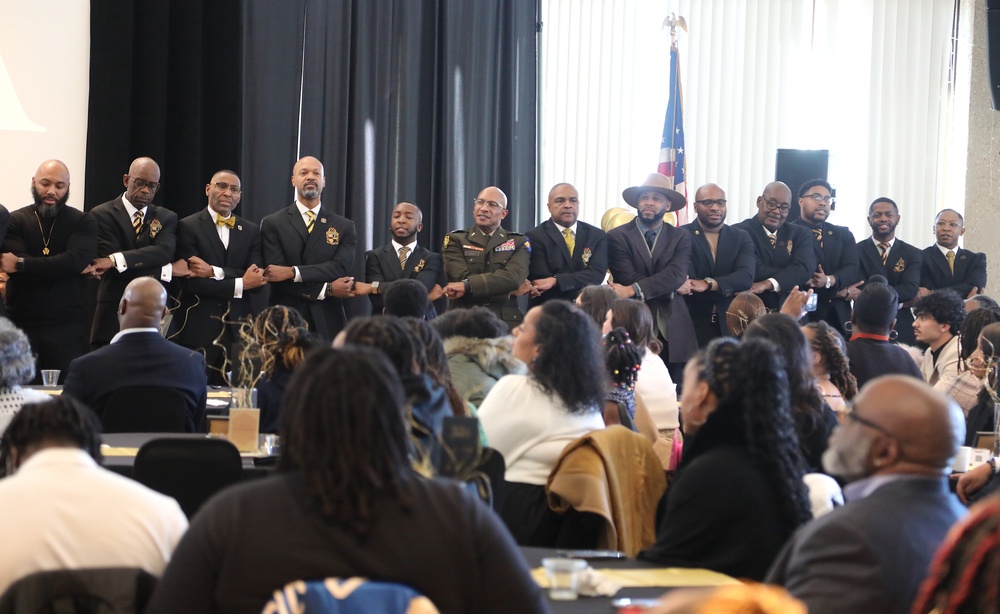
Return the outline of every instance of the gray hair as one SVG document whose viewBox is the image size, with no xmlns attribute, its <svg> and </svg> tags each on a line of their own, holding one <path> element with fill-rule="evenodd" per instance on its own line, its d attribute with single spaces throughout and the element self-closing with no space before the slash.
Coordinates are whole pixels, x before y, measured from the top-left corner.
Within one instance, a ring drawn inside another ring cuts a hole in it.
<svg viewBox="0 0 1000 614">
<path fill-rule="evenodd" d="M 0 387 L 7 388 L 24 384 L 32 380 L 35 375 L 35 359 L 27 336 L 8 319 L 0 317 Z"/>
</svg>

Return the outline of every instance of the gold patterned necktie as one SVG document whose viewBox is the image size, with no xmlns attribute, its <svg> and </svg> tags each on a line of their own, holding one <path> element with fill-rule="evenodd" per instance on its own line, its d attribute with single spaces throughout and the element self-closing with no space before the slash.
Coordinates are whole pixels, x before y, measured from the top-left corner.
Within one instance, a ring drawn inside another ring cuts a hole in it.
<svg viewBox="0 0 1000 614">
<path fill-rule="evenodd" d="M 140 234 L 142 229 L 143 221 L 143 215 L 141 211 L 136 211 L 133 217 L 133 227 L 137 238 Z"/>
<path fill-rule="evenodd" d="M 405 264 L 410 251 L 410 248 L 406 246 L 401 246 L 398 251 L 398 256 L 401 269 L 405 269 Z"/>
<path fill-rule="evenodd" d="M 316 215 L 313 211 L 309 210 L 306 214 L 308 218 L 307 228 L 307 232 L 310 233 L 313 231 L 315 224 L 315 219 Z"/>
<path fill-rule="evenodd" d="M 889 244 L 884 242 L 877 243 L 881 253 L 881 258 L 883 266 L 887 265 L 887 261 L 888 253 L 890 248 Z"/>
<path fill-rule="evenodd" d="M 776 234 L 768 234 L 768 239 L 769 237 L 771 247 L 774 248 L 776 244 Z"/>
<path fill-rule="evenodd" d="M 575 246 L 575 237 L 574 237 L 571 229 L 565 228 L 562 232 L 566 244 L 570 255 L 572 256 L 574 254 Z"/>
<path fill-rule="evenodd" d="M 235 217 L 231 216 L 227 218 L 225 218 L 221 217 L 217 217 L 216 222 L 217 226 L 226 228 L 233 229 L 235 225 Z"/>
<path fill-rule="evenodd" d="M 821 248 L 823 247 L 823 231 L 821 227 L 812 229 L 814 235 Z"/>
<path fill-rule="evenodd" d="M 954 275 L 954 265 L 955 253 L 953 250 L 949 250 L 946 255 L 947 261 L 952 274 Z"/>
</svg>

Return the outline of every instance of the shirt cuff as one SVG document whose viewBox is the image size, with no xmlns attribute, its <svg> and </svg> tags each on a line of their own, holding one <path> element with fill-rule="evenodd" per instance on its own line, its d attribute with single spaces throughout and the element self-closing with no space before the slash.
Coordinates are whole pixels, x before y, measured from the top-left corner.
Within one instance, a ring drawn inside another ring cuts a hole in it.
<svg viewBox="0 0 1000 614">
<path fill-rule="evenodd" d="M 321 289 L 316 299 L 320 301 L 325 299 L 327 295 L 327 289 L 329 285 L 328 283 L 323 283 Z"/>
<path fill-rule="evenodd" d="M 767 282 L 768 281 L 771 282 L 773 286 L 775 292 L 781 292 L 781 289 L 779 284 L 776 279 L 772 278 L 768 278 Z"/>
<path fill-rule="evenodd" d="M 301 283 L 302 280 L 300 272 L 298 267 L 296 266 L 291 267 L 293 268 L 294 273 L 293 282 L 300 283 Z"/>
<path fill-rule="evenodd" d="M 235 278 L 234 294 L 233 298 L 240 299 L 243 297 L 243 285 L 242 278 Z"/>
<path fill-rule="evenodd" d="M 644 293 L 638 283 L 633 283 L 631 287 L 635 293 L 634 298 L 637 298 L 639 300 L 645 301 Z"/>
<path fill-rule="evenodd" d="M 164 282 L 170 282 L 172 279 L 172 266 L 169 262 L 161 267 L 160 280 Z"/>
<path fill-rule="evenodd" d="M 113 262 L 115 267 L 119 273 L 125 272 L 127 269 L 127 263 L 122 253 L 120 252 L 115 252 L 108 256 Z"/>
<path fill-rule="evenodd" d="M 214 276 L 214 280 L 223 280 L 225 276 L 224 277 L 224 273 L 223 268 L 212 265 Z"/>
</svg>

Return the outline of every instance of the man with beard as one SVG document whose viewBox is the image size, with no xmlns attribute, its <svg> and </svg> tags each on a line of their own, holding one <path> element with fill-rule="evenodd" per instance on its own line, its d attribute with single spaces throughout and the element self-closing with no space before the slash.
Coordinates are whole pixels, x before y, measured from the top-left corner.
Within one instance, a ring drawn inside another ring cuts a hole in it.
<svg viewBox="0 0 1000 614">
<path fill-rule="evenodd" d="M 785 223 L 790 210 L 791 192 L 786 184 L 776 181 L 766 186 L 756 202 L 758 214 L 735 225 L 749 234 L 754 245 L 756 257 L 756 268 L 754 280 L 750 290 L 759 295 L 765 306 L 772 311 L 779 309 L 790 291 L 796 286 L 804 290 L 817 266 L 817 257 L 812 234 L 802 227 Z"/>
<path fill-rule="evenodd" d="M 697 350 L 698 344 L 685 300 L 675 296 L 687 279 L 691 263 L 691 234 L 663 222 L 664 213 L 680 210 L 686 205 L 685 197 L 671 188 L 671 179 L 659 173 L 651 173 L 642 185 L 630 187 L 623 191 L 623 199 L 639 212 L 634 221 L 613 229 L 608 233 L 609 251 L 609 266 L 613 279 L 612 286 L 619 298 L 634 298 L 645 302 L 653 313 L 658 334 L 665 347 L 663 351 L 672 380 L 678 383 L 682 381 L 684 364 Z"/>
<path fill-rule="evenodd" d="M 119 330 L 117 308 L 125 288 L 132 280 L 145 276 L 154 277 L 165 283 L 172 279 L 171 262 L 174 256 L 176 241 L 177 215 L 168 209 L 151 204 L 160 186 L 160 169 L 155 161 L 147 157 L 140 157 L 133 161 L 123 179 L 126 190 L 122 196 L 97 206 L 90 212 L 97 224 L 97 257 L 84 272 L 101 279 L 90 341 L 93 348 L 106 346 Z"/>
<path fill-rule="evenodd" d="M 850 612 L 908 613 L 936 550 L 951 527 L 966 511 L 947 487 L 951 461 L 963 439 L 965 430 L 962 409 L 924 383 L 909 377 L 894 375 L 873 379 L 857 397 L 844 425 L 834 432 L 822 461 L 826 471 L 849 482 L 844 490 L 846 505 L 803 526 L 789 541 L 770 569 L 766 582 L 783 586 L 795 597 L 805 602 L 811 614 Z"/>
<path fill-rule="evenodd" d="M 985 254 L 971 251 L 958 246 L 959 239 L 965 232 L 963 216 L 955 210 L 945 209 L 937 214 L 933 230 L 936 240 L 936 244 L 924 249 L 921 273 L 921 286 L 917 294 L 918 299 L 936 290 L 950 289 L 963 298 L 983 292 L 987 282 L 987 263 Z"/>
<path fill-rule="evenodd" d="M 414 203 L 402 201 L 392 210 L 390 231 L 393 237 L 390 243 L 366 253 L 366 282 L 355 282 L 353 290 L 355 295 L 368 295 L 372 305 L 373 314 L 381 314 L 383 310 L 382 294 L 389 283 L 402 279 L 415 279 L 427 289 L 429 301 L 425 316 L 429 320 L 436 316 L 436 310 L 431 302 L 442 296 L 443 291 L 439 283 L 442 279 L 443 269 L 442 257 L 417 244 L 417 234 L 423 229 L 422 212 Z"/>
<path fill-rule="evenodd" d="M 725 191 L 716 184 L 709 183 L 696 190 L 694 206 L 697 219 L 684 227 L 691 235 L 692 242 L 691 263 L 688 280 L 678 289 L 678 293 L 684 295 L 695 329 L 698 345 L 703 348 L 712 339 L 730 334 L 726 322 L 726 313 L 736 293 L 749 290 L 753 282 L 756 263 L 753 245 L 748 235 L 743 231 L 726 225 L 727 201 Z"/>
<path fill-rule="evenodd" d="M 843 335 L 847 335 L 844 324 L 851 320 L 851 304 L 846 298 L 846 289 L 860 282 L 859 256 L 855 237 L 847 227 L 831 224 L 827 221 L 835 203 L 830 184 L 822 179 L 813 179 L 803 184 L 799 191 L 800 218 L 791 222 L 811 231 L 813 236 L 819 264 L 806 285 L 818 295 L 816 310 L 807 314 L 810 322 L 825 321 Z"/>
<path fill-rule="evenodd" d="M 874 199 L 869 208 L 868 221 L 873 233 L 868 239 L 858 242 L 860 267 L 862 279 L 869 279 L 874 275 L 880 275 L 886 278 L 889 285 L 896 291 L 900 304 L 897 314 L 895 326 L 899 342 L 909 344 L 915 343 L 912 312 L 906 304 L 916 298 L 921 282 L 921 273 L 923 254 L 920 249 L 895 237 L 895 230 L 901 218 L 897 204 L 886 196 Z M 855 300 L 861 291 L 855 286 L 848 287 L 844 299 Z"/>
<path fill-rule="evenodd" d="M 525 233 L 532 245 L 529 273 L 532 288 L 530 305 L 535 306 L 552 299 L 574 300 L 584 287 L 602 283 L 607 271 L 607 247 L 606 234 L 600 229 L 578 220 L 580 202 L 577 190 L 569 183 L 559 183 L 550 190 L 547 203 L 551 218 Z"/>
<path fill-rule="evenodd" d="M 239 339 L 238 324 L 252 314 L 250 302 L 251 291 L 265 285 L 260 233 L 257 225 L 232 213 L 242 197 L 241 180 L 233 171 L 223 170 L 215 173 L 205 189 L 209 207 L 179 221 L 178 242 L 175 266 L 189 270 L 189 276 L 180 280 L 179 308 L 175 311 L 173 321 L 176 331 L 170 338 L 184 347 L 204 352 L 210 384 L 226 384 L 224 374 L 231 369 L 234 357 L 229 354 L 233 343 Z"/>
<path fill-rule="evenodd" d="M 37 358 L 36 381 L 40 381 L 40 370 L 57 369 L 61 371 L 60 378 L 64 378 L 70 361 L 88 351 L 83 323 L 85 277 L 81 275 L 95 257 L 97 246 L 97 226 L 93 217 L 67 205 L 70 191 L 70 172 L 60 160 L 50 160 L 41 164 L 31 181 L 32 205 L 18 210 L 12 214 L 0 257 L 0 267 L 8 276 L 6 299 L 11 320 L 26 333 Z"/>
<path fill-rule="evenodd" d="M 271 285 L 270 304 L 288 306 L 300 312 L 308 323 L 311 330 L 329 343 L 347 323 L 342 298 L 350 296 L 354 279 L 351 273 L 354 262 L 357 239 L 354 223 L 322 205 L 321 195 L 326 183 L 323 164 L 316 157 L 305 156 L 295 163 L 291 179 L 296 195 L 294 204 L 264 218 L 261 223 L 265 267 L 264 277 Z"/>
</svg>

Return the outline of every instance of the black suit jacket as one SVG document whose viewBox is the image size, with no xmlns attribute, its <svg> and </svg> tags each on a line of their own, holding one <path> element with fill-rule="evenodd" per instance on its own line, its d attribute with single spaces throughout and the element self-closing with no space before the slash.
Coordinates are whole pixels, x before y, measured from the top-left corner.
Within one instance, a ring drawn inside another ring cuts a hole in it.
<svg viewBox="0 0 1000 614">
<path fill-rule="evenodd" d="M 126 270 L 120 274 L 114 266 L 103 274 L 98 292 L 98 302 L 91 334 L 91 345 L 105 345 L 118 332 L 117 307 L 126 286 L 134 279 L 144 276 L 150 276 L 159 280 L 161 268 L 173 261 L 176 245 L 176 236 L 178 219 L 175 213 L 163 207 L 151 204 L 147 207 L 142 228 L 137 238 L 121 196 L 113 200 L 99 205 L 90 212 L 97 224 L 97 257 L 106 257 L 115 252 L 121 252 L 127 264 Z"/>
<path fill-rule="evenodd" d="M 357 240 L 354 223 L 322 206 L 318 208 L 313 232 L 309 233 L 297 207 L 293 204 L 279 212 L 266 216 L 261 223 L 264 262 L 268 265 L 297 266 L 301 276 L 301 283 L 290 280 L 270 284 L 270 305 L 284 305 L 297 309 L 309 323 L 310 329 L 329 342 L 347 323 L 342 299 L 327 295 L 322 301 L 317 299 L 325 284 L 352 274 Z"/>
<path fill-rule="evenodd" d="M 837 292 L 856 283 L 861 280 L 858 249 L 856 240 L 849 228 L 824 222 L 815 226 L 809 224 L 800 217 L 792 222 L 805 229 L 813 235 L 818 265 L 822 266 L 825 274 L 834 276 L 836 281 L 829 289 L 821 288 L 815 289 L 818 299 L 816 311 L 808 313 L 808 318 L 810 322 L 826 321 L 843 333 L 844 329 L 843 324 L 851 320 L 851 303 L 847 300 L 836 296 Z M 820 229 L 823 237 L 822 245 L 813 232 L 813 228 Z"/>
<path fill-rule="evenodd" d="M 756 265 L 756 261 L 753 244 L 746 232 L 725 224 L 720 229 L 716 255 L 713 260 L 710 245 L 699 223 L 695 221 L 682 227 L 690 233 L 692 241 L 691 264 L 688 275 L 692 279 L 702 280 L 711 276 L 718 284 L 718 290 L 691 294 L 684 297 L 696 329 L 699 346 L 703 346 L 712 339 L 729 333 L 726 324 L 725 314 L 736 294 L 750 289 L 753 282 Z M 716 316 L 713 323 L 713 308 Z"/>
<path fill-rule="evenodd" d="M 961 248 L 957 248 L 954 261 L 954 274 L 952 273 L 945 256 L 935 244 L 923 250 L 923 260 L 921 272 L 921 285 L 931 290 L 948 289 L 954 290 L 963 299 L 967 297 L 975 286 L 981 291 L 985 288 L 987 281 L 987 268 L 986 255 Z"/>
<path fill-rule="evenodd" d="M 798 285 L 802 290 L 817 267 L 817 254 L 813 244 L 815 240 L 811 232 L 793 224 L 785 223 L 778 229 L 776 242 L 773 247 L 764 228 L 756 215 L 734 226 L 748 233 L 755 247 L 756 263 L 755 282 L 773 278 L 778 282 L 781 292 L 765 291 L 759 295 L 767 308 L 771 310 L 778 310 L 793 287 Z"/>
<path fill-rule="evenodd" d="M 914 246 L 897 239 L 893 243 L 884 266 L 878 248 L 870 237 L 857 243 L 862 279 L 866 281 L 875 274 L 885 276 L 889 284 L 897 292 L 900 304 L 910 301 L 915 297 L 921 284 L 921 274 L 923 259 L 923 252 Z M 912 328 L 913 318 L 909 308 L 905 307 L 898 310 L 896 320 L 895 329 L 899 335 L 898 339 L 900 343 L 915 344 L 915 339 Z"/>
<path fill-rule="evenodd" d="M 677 363 L 686 362 L 699 348 L 686 302 L 675 295 L 676 290 L 686 281 L 691 264 L 691 235 L 686 230 L 663 224 L 651 255 L 641 231 L 633 221 L 611 230 L 608 234 L 610 270 L 615 282 L 624 285 L 638 284 L 660 330 L 667 340 L 669 352 L 668 362 Z M 667 330 L 662 330 L 661 323 L 665 323 Z"/>
<path fill-rule="evenodd" d="M 414 279 L 422 283 L 429 292 L 443 280 L 443 257 L 418 244 L 410 253 L 403 268 L 399 264 L 399 257 L 391 242 L 383 246 L 366 252 L 365 278 L 367 282 L 378 281 L 383 284 L 402 279 Z M 384 289 L 384 285 L 378 294 L 368 295 L 372 305 L 373 314 L 381 314 L 383 309 L 383 299 L 381 293 Z M 437 313 L 432 303 L 428 308 L 427 318 L 432 319 Z"/>
<path fill-rule="evenodd" d="M 584 287 L 602 283 L 608 270 L 607 237 L 605 232 L 591 225 L 578 221 L 573 255 L 569 253 L 564 237 L 553 221 L 549 219 L 525 233 L 531 244 L 531 249 L 528 280 L 556 277 L 556 286 L 530 301 L 530 305 L 534 306 L 553 299 L 573 301 Z"/>
<path fill-rule="evenodd" d="M 211 265 L 222 268 L 224 279 L 202 278 L 182 278 L 177 285 L 179 306 L 173 312 L 173 332 L 171 339 L 183 346 L 206 351 L 211 366 L 222 368 L 214 354 L 222 355 L 220 349 L 211 345 L 217 337 L 228 352 L 231 344 L 236 338 L 232 327 L 222 322 L 237 323 L 251 314 L 250 295 L 257 290 L 244 290 L 242 298 L 234 298 L 236 279 L 241 278 L 251 264 L 263 265 L 261 239 L 258 225 L 240 217 L 236 218 L 234 227 L 230 231 L 228 249 L 219 238 L 216 224 L 206 208 L 179 221 L 176 259 L 187 259 L 195 255 Z"/>
<path fill-rule="evenodd" d="M 69 367 L 63 392 L 90 406 L 101 418 L 109 395 L 117 390 L 128 387 L 151 386 L 177 389 L 184 395 L 188 412 L 188 432 L 200 432 L 203 426 L 207 393 L 207 384 L 204 359 L 200 354 L 165 340 L 156 332 L 137 332 L 125 335 L 117 342 L 98 349 L 73 361 Z"/>
</svg>

